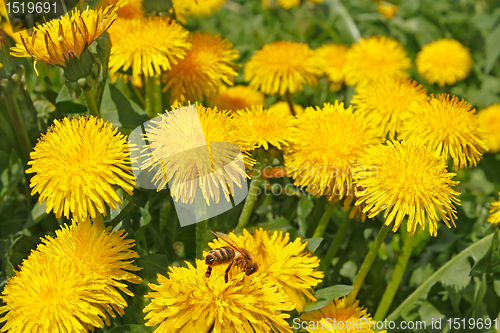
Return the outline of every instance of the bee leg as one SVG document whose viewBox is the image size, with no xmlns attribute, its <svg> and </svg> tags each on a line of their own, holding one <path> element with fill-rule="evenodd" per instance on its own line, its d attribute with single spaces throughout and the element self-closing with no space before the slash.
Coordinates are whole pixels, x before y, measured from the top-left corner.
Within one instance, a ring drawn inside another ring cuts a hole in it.
<svg viewBox="0 0 500 333">
<path fill-rule="evenodd" d="M 234 262 L 234 261 L 230 263 L 227 268 L 225 272 L 225 283 L 229 282 L 228 281 L 228 275 L 231 268 Z"/>
<path fill-rule="evenodd" d="M 210 277 L 212 271 L 212 267 L 210 266 L 207 267 L 206 276 L 207 278 Z"/>
</svg>

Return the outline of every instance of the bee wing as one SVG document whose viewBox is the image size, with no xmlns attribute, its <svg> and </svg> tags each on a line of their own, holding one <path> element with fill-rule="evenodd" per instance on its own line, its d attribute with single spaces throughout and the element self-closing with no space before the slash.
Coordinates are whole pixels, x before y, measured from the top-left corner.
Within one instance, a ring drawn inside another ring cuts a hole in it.
<svg viewBox="0 0 500 333">
<path fill-rule="evenodd" d="M 249 251 L 241 247 L 234 242 L 227 234 L 220 232 L 215 232 L 211 232 L 220 239 L 222 240 L 235 250 L 239 252 L 248 258 L 253 258 L 253 257 Z"/>
</svg>

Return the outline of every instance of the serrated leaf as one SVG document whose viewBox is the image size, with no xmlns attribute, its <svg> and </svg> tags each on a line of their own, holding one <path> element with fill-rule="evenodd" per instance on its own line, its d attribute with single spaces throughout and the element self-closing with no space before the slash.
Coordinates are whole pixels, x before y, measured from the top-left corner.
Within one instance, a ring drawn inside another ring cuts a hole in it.
<svg viewBox="0 0 500 333">
<path fill-rule="evenodd" d="M 308 242 L 307 246 L 306 247 L 308 251 L 313 252 L 316 250 L 323 240 L 323 238 L 322 237 L 318 237 L 316 238 L 310 238 L 302 239 L 302 242 Z"/>
</svg>

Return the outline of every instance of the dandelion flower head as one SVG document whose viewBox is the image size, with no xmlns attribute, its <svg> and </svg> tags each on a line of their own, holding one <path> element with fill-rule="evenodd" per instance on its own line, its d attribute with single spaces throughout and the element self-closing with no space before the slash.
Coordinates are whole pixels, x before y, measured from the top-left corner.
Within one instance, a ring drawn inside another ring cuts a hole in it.
<svg viewBox="0 0 500 333">
<path fill-rule="evenodd" d="M 110 71 L 112 75 L 118 71 L 126 72 L 131 68 L 131 74 L 135 80 L 141 75 L 152 77 L 159 75 L 162 70 L 169 70 L 173 64 L 177 64 L 178 60 L 184 58 L 191 45 L 188 41 L 189 32 L 176 22 L 167 18 L 153 17 L 148 18 L 140 18 L 130 19 L 118 18 L 115 23 L 109 31 L 112 43 L 112 47 L 109 62 Z"/>
<path fill-rule="evenodd" d="M 278 41 L 266 45 L 255 53 L 245 65 L 244 70 L 244 76 L 245 80 L 250 82 L 250 88 L 257 89 L 268 95 L 285 95 L 287 92 L 292 94 L 303 90 L 304 83 L 312 86 L 317 84 L 317 76 L 321 74 L 321 70 L 316 63 L 313 50 L 306 44 L 287 41 Z"/>
<path fill-rule="evenodd" d="M 469 49 L 456 40 L 450 39 L 440 39 L 422 47 L 424 48 L 417 54 L 416 62 L 418 73 L 427 81 L 432 84 L 437 83 L 441 86 L 450 85 L 462 80 L 468 76 L 471 70 L 473 61 Z"/>
<path fill-rule="evenodd" d="M 308 192 L 316 196 L 327 195 L 329 201 L 335 201 L 344 197 L 352 186 L 352 166 L 365 152 L 368 147 L 379 143 L 381 139 L 377 135 L 376 131 L 360 113 L 353 113 L 352 105 L 345 109 L 343 104 L 335 100 L 335 104 L 325 103 L 323 108 L 306 108 L 303 114 L 298 117 L 298 123 L 289 147 L 285 151 L 284 159 L 289 174 L 294 180 L 295 185 L 305 187 Z"/>
<path fill-rule="evenodd" d="M 229 110 L 234 111 L 239 110 L 243 110 L 247 108 L 251 108 L 253 106 L 265 106 L 265 96 L 260 92 L 243 85 L 237 85 L 233 87 L 221 87 L 218 92 L 216 96 L 212 99 L 212 104 L 216 106 L 219 110 Z"/>
<path fill-rule="evenodd" d="M 358 88 L 352 102 L 355 106 L 355 112 L 364 115 L 369 122 L 376 128 L 380 128 L 380 135 L 385 138 L 387 135 L 389 139 L 395 138 L 396 134 L 400 127 L 403 119 L 408 117 L 404 115 L 410 112 L 411 107 L 419 107 L 427 101 L 426 89 L 411 79 L 395 78 L 383 78 L 378 81 Z"/>
<path fill-rule="evenodd" d="M 389 19 L 393 18 L 396 13 L 397 13 L 399 9 L 398 6 L 395 5 L 391 3 L 385 1 L 381 1 L 377 6 L 377 9 L 379 13 L 380 13 L 388 19 Z"/>
<path fill-rule="evenodd" d="M 489 153 L 495 153 L 500 151 L 500 104 L 494 104 L 482 110 L 478 114 L 478 116 L 481 128 L 486 131 L 486 136 L 487 140 L 486 145 Z"/>
<path fill-rule="evenodd" d="M 350 86 L 356 85 L 359 86 L 376 81 L 384 77 L 408 77 L 407 69 L 411 67 L 411 61 L 402 45 L 396 40 L 383 36 L 374 36 L 366 38 L 360 38 L 359 42 L 352 45 L 348 51 L 346 57 L 346 62 L 344 67 L 346 84 Z"/>
<path fill-rule="evenodd" d="M 236 72 L 237 66 L 233 61 L 239 57 L 239 53 L 228 40 L 220 38 L 220 35 L 214 35 L 207 33 L 195 32 L 190 35 L 188 42 L 192 45 L 192 49 L 187 52 L 186 56 L 165 73 L 163 77 L 165 84 L 164 91 L 170 90 L 171 99 L 177 102 L 191 101 L 201 99 L 205 96 L 212 97 L 225 85 L 232 85 L 235 77 L 239 74 Z"/>
<path fill-rule="evenodd" d="M 487 150 L 486 143 L 486 135 L 484 131 L 480 126 L 476 112 L 471 105 L 455 96 L 451 97 L 447 94 L 441 94 L 436 97 L 431 97 L 427 102 L 417 106 L 412 107 L 408 118 L 403 121 L 400 129 L 401 138 L 409 142 L 414 142 L 418 145 L 428 147 L 444 160 L 453 159 L 454 169 L 460 169 L 475 166 L 481 158 L 483 153 Z"/>
<path fill-rule="evenodd" d="M 280 332 L 293 332 L 285 320 L 289 315 L 280 312 L 291 310 L 293 306 L 288 298 L 281 289 L 259 272 L 249 276 L 242 272 L 232 274 L 228 284 L 224 282 L 224 273 L 226 266 L 215 266 L 209 278 L 205 275 L 208 266 L 201 260 L 196 260 L 196 268 L 187 262 L 187 267 L 170 267 L 168 277 L 158 274 L 158 285 L 148 284 L 152 291 L 146 297 L 151 298 L 151 303 L 144 308 L 146 326 L 159 325 L 154 333 L 207 333 L 213 325 L 213 332 L 221 332 L 266 333 L 276 329 Z"/>
<path fill-rule="evenodd" d="M 321 309 L 305 313 L 301 318 L 302 320 L 319 324 L 310 325 L 305 329 L 310 333 L 374 333 L 369 324 L 370 321 L 372 325 L 375 323 L 365 308 L 359 306 L 359 301 L 357 300 L 351 305 L 346 305 L 346 298 L 336 299 Z M 341 328 L 339 324 L 341 322 L 345 324 L 349 322 L 352 328 Z M 388 331 L 384 330 L 379 333 L 385 333 Z M 329 323 L 334 327 L 329 328 Z"/>
<path fill-rule="evenodd" d="M 291 243 L 289 233 L 284 234 L 280 231 L 269 232 L 261 228 L 254 231 L 253 235 L 246 230 L 243 230 L 243 235 L 238 237 L 233 233 L 228 235 L 234 242 L 254 255 L 256 261 L 259 265 L 259 272 L 266 275 L 270 279 L 280 286 L 292 301 L 297 311 L 302 312 L 306 303 L 306 298 L 312 301 L 316 300 L 312 291 L 313 288 L 320 283 L 324 275 L 323 272 L 317 270 L 320 261 L 317 257 L 310 254 L 306 249 L 307 243 L 303 243 L 300 238 L 297 238 Z M 215 238 L 209 245 L 212 249 L 227 246 L 226 243 Z"/>
<path fill-rule="evenodd" d="M 135 296 L 124 282 L 137 284 L 141 282 L 141 278 L 132 272 L 138 271 L 141 269 L 133 264 L 133 260 L 140 257 L 132 248 L 135 244 L 134 239 L 125 239 L 127 235 L 124 230 L 112 231 L 108 228 L 100 231 L 96 225 L 90 223 L 89 218 L 79 222 L 75 222 L 69 227 L 65 225 L 60 230 L 56 230 L 56 238 L 47 236 L 37 248 L 38 251 L 50 254 L 55 260 L 65 260 L 71 262 L 71 265 L 88 274 L 93 276 L 95 280 L 105 285 L 100 292 L 108 301 L 108 305 L 102 307 L 114 318 L 113 308 L 120 316 L 124 314 L 123 310 L 128 304 L 118 291 L 119 290 L 129 296 Z"/>
<path fill-rule="evenodd" d="M 131 173 L 130 158 L 126 137 L 118 132 L 118 130 L 101 118 L 92 117 L 65 118 L 61 121 L 56 120 L 48 133 L 41 136 L 31 155 L 30 168 L 25 172 L 35 174 L 31 179 L 30 186 L 32 190 L 31 195 L 38 193 L 40 203 L 46 201 L 46 212 L 54 211 L 57 218 L 63 215 L 68 218 L 71 212 L 74 220 L 80 221 L 90 216 L 94 218 L 99 214 L 107 215 L 105 203 L 115 210 L 123 202 L 112 186 L 117 185 L 131 195 L 135 181 Z"/>
<path fill-rule="evenodd" d="M 207 17 L 220 10 L 222 6 L 226 0 L 173 0 L 172 2 L 175 13 L 177 18 L 182 24 L 186 24 L 188 16 L 195 17 Z"/>
<path fill-rule="evenodd" d="M 154 183 L 158 190 L 165 188 L 167 181 L 174 200 L 192 204 L 196 191 L 199 187 L 208 205 L 211 200 L 219 202 L 220 190 L 228 202 L 231 189 L 234 184 L 241 188 L 243 179 L 247 177 L 245 166 L 250 167 L 254 162 L 250 157 L 249 152 L 254 149 L 253 145 L 241 138 L 228 111 L 222 111 L 197 105 L 193 111 L 179 107 L 168 113 L 163 114 L 151 121 L 150 125 L 146 128 L 149 152 L 142 157 L 141 170 L 155 170 Z M 241 151 L 244 165 L 239 164 L 235 157 L 234 149 L 235 145 Z M 214 170 L 215 165 L 226 167 Z M 226 182 L 229 182 L 230 188 L 227 187 Z M 218 143 L 224 143 L 221 147 Z"/>
<path fill-rule="evenodd" d="M 108 30 L 115 20 L 117 16 L 116 11 L 110 7 L 106 7 L 98 10 L 87 9 L 81 12 L 77 9 L 57 19 L 49 21 L 33 28 L 33 33 L 30 37 L 26 31 L 20 34 L 21 42 L 11 49 L 11 55 L 18 57 L 31 57 L 35 58 L 35 65 L 38 60 L 51 64 L 66 67 L 69 59 L 75 57 L 79 58 L 83 51 L 102 34 Z"/>
<path fill-rule="evenodd" d="M 323 70 L 331 84 L 330 85 L 330 89 L 334 91 L 339 90 L 342 86 L 344 79 L 344 68 L 346 61 L 346 54 L 348 49 L 345 45 L 339 44 L 327 44 L 321 46 L 314 51 L 316 56 L 319 67 Z"/>
<path fill-rule="evenodd" d="M 79 223 L 75 223 L 70 227 L 65 226 L 56 232 L 57 238 L 47 237 L 23 263 L 14 277 L 10 279 L 4 289 L 2 299 L 5 304 L 0 310 L 0 314 L 6 312 L 0 322 L 6 322 L 1 332 L 22 333 L 53 332 L 57 333 L 94 331 L 94 327 L 103 327 L 105 323 L 110 324 L 108 315 L 115 317 L 115 311 L 123 315 L 123 308 L 128 305 L 116 288 L 131 296 L 132 294 L 121 280 L 139 284 L 141 278 L 127 271 L 135 271 L 139 269 L 131 263 L 139 255 L 130 249 L 133 245 L 133 241 L 124 239 L 123 230 L 116 233 L 108 231 L 100 232 L 87 219 Z"/>
<path fill-rule="evenodd" d="M 288 103 L 284 101 L 280 101 L 270 106 L 268 109 L 270 112 L 277 113 L 291 114 L 290 109 L 290 107 Z M 304 110 L 302 106 L 300 105 L 294 104 L 293 107 L 295 112 L 298 116 L 302 114 L 303 114 Z"/>
<path fill-rule="evenodd" d="M 250 143 L 258 147 L 264 147 L 267 151 L 270 145 L 277 147 L 279 150 L 282 146 L 288 146 L 288 142 L 293 135 L 294 126 L 296 119 L 290 115 L 290 112 L 277 109 L 271 111 L 263 108 L 262 106 L 258 106 L 249 109 L 237 111 L 234 116 L 234 120 L 240 130 L 242 137 L 246 137 Z"/>
<path fill-rule="evenodd" d="M 454 173 L 448 173 L 445 164 L 434 155 L 432 151 L 409 142 L 387 141 L 387 145 L 377 145 L 369 148 L 354 170 L 356 184 L 365 190 L 355 192 L 357 198 L 355 205 L 367 204 L 363 210 L 370 219 L 385 209 L 385 224 L 389 225 L 394 221 L 393 232 L 397 231 L 404 217 L 408 215 L 407 230 L 412 236 L 418 225 L 424 231 L 427 219 L 429 232 L 433 236 L 437 236 L 437 222 L 440 217 L 449 228 L 457 217 L 454 205 L 460 202 L 456 197 L 459 193 L 451 188 L 459 183 L 452 180 Z"/>
</svg>

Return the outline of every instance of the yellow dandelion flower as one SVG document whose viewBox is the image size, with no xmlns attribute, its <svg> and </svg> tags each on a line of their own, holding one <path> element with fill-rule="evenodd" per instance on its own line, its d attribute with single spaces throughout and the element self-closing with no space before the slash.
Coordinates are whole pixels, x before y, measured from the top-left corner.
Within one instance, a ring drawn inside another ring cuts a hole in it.
<svg viewBox="0 0 500 333">
<path fill-rule="evenodd" d="M 376 81 L 383 77 L 408 77 L 406 70 L 411 67 L 411 60 L 407 57 L 407 53 L 401 44 L 395 40 L 384 36 L 375 36 L 367 38 L 361 38 L 358 43 L 352 45 L 348 51 L 346 57 L 346 63 L 344 67 L 345 73 L 345 81 L 347 85 L 364 85 L 370 82 Z"/>
<path fill-rule="evenodd" d="M 281 145 L 288 146 L 288 142 L 293 135 L 293 131 L 295 122 L 295 118 L 291 116 L 289 111 L 280 110 L 275 108 L 273 111 L 266 110 L 261 105 L 250 109 L 240 110 L 234 115 L 234 120 L 238 129 L 240 130 L 241 136 L 257 147 L 263 146 L 265 150 L 269 149 L 269 145 L 272 145 L 281 150 Z"/>
<path fill-rule="evenodd" d="M 133 239 L 124 239 L 127 235 L 123 229 L 115 233 L 108 228 L 104 231 L 98 229 L 95 225 L 91 224 L 89 219 L 85 219 L 80 222 L 75 222 L 69 227 L 65 225 L 60 230 L 56 230 L 56 238 L 47 236 L 37 248 L 38 251 L 50 254 L 57 261 L 64 260 L 71 262 L 72 266 L 89 275 L 104 285 L 100 291 L 108 300 L 101 308 L 115 318 L 114 310 L 121 315 L 125 314 L 123 310 L 128 304 L 118 291 L 119 290 L 130 296 L 134 296 L 124 282 L 139 284 L 142 278 L 130 272 L 141 270 L 133 264 L 134 259 L 139 257 L 136 251 L 131 249 L 135 244 Z"/>
<path fill-rule="evenodd" d="M 372 125 L 380 130 L 380 135 L 385 138 L 387 135 L 389 139 L 395 138 L 397 132 L 401 126 L 402 120 L 412 107 L 419 107 L 427 101 L 426 89 L 411 79 L 393 78 L 383 78 L 378 81 L 358 88 L 351 103 L 355 105 L 354 108 L 356 112 L 362 114 Z"/>
<path fill-rule="evenodd" d="M 227 88 L 221 87 L 218 93 L 212 100 L 212 104 L 221 110 L 230 110 L 234 111 L 239 110 L 243 110 L 247 108 L 251 108 L 253 106 L 265 106 L 265 96 L 260 92 L 243 85 L 235 85 L 237 86 Z"/>
<path fill-rule="evenodd" d="M 237 66 L 233 61 L 239 57 L 239 53 L 228 40 L 220 38 L 220 35 L 212 35 L 208 33 L 195 32 L 189 36 L 188 42 L 192 44 L 192 49 L 187 52 L 186 56 L 165 73 L 163 77 L 165 84 L 164 91 L 170 90 L 171 99 L 176 102 L 181 102 L 200 99 L 204 96 L 213 97 L 224 84 L 232 85 L 235 78 L 238 74 L 236 70 Z"/>
<path fill-rule="evenodd" d="M 383 1 L 377 5 L 377 9 L 379 13 L 380 13 L 387 18 L 390 19 L 397 13 L 399 9 L 398 6 L 394 5 L 394 4 Z"/>
<path fill-rule="evenodd" d="M 121 281 L 140 283 L 141 278 L 127 271 L 136 271 L 140 269 L 131 263 L 139 255 L 130 249 L 134 244 L 133 240 L 126 240 L 123 231 L 115 232 L 106 231 L 100 232 L 87 219 L 70 227 L 65 226 L 55 232 L 57 236 L 54 240 L 49 235 L 24 262 L 16 276 L 10 279 L 1 297 L 6 305 L 0 309 L 0 313 L 8 312 L 0 321 L 7 322 L 1 331 L 25 333 L 46 332 L 87 332 L 95 327 L 103 327 L 105 323 L 109 325 L 109 315 L 115 318 L 114 310 L 123 315 L 123 308 L 127 306 L 126 302 L 115 287 L 129 295 L 134 296 Z"/>
<path fill-rule="evenodd" d="M 500 104 L 494 104 L 482 110 L 478 114 L 479 122 L 481 127 L 486 133 L 487 140 L 486 145 L 489 153 L 495 153 L 500 151 Z"/>
<path fill-rule="evenodd" d="M 489 213 L 488 222 L 489 222 L 495 226 L 498 226 L 500 223 L 500 200 L 496 201 L 491 204 Z"/>
<path fill-rule="evenodd" d="M 256 261 L 259 265 L 259 272 L 263 274 L 280 286 L 288 296 L 298 311 L 302 312 L 306 303 L 306 298 L 312 301 L 316 300 L 313 294 L 312 289 L 321 282 L 324 275 L 323 272 L 317 270 L 320 260 L 305 250 L 307 243 L 302 243 L 301 239 L 297 238 L 291 243 L 289 233 L 284 234 L 280 231 L 275 231 L 272 233 L 261 228 L 254 231 L 253 235 L 244 229 L 243 236 L 238 237 L 233 233 L 228 235 L 235 243 L 251 252 L 254 256 Z M 214 239 L 209 245 L 212 249 L 227 246 L 226 242 L 222 242 L 218 239 Z"/>
<path fill-rule="evenodd" d="M 367 204 L 363 210 L 371 218 L 384 210 L 385 225 L 389 225 L 394 221 L 393 232 L 397 231 L 404 217 L 408 215 L 407 231 L 413 235 L 418 225 L 424 231 L 427 218 L 429 231 L 432 236 L 437 236 L 437 228 L 438 214 L 449 228 L 451 222 L 455 227 L 456 211 L 454 205 L 460 202 L 456 197 L 459 193 L 451 189 L 459 182 L 451 180 L 456 174 L 447 172 L 446 165 L 434 155 L 431 150 L 407 142 L 387 141 L 387 145 L 378 145 L 369 148 L 366 154 L 361 157 L 360 162 L 355 168 L 355 179 L 358 186 L 365 189 L 356 192 L 356 205 Z"/>
<path fill-rule="evenodd" d="M 35 58 L 35 65 L 38 60 L 51 64 L 66 67 L 69 60 L 74 57 L 79 58 L 89 45 L 110 28 L 117 16 L 116 11 L 110 7 L 106 7 L 99 10 L 95 10 L 87 9 L 81 12 L 77 9 L 56 20 L 51 20 L 43 24 L 33 28 L 33 33 L 30 37 L 26 31 L 20 34 L 21 42 L 11 49 L 11 55 L 18 57 L 31 57 Z"/>
<path fill-rule="evenodd" d="M 116 11 L 119 17 L 128 19 L 139 18 L 143 18 L 142 1 L 144 0 L 100 0 L 96 8 L 106 7 L 111 5 L 116 6 Z"/>
<path fill-rule="evenodd" d="M 149 284 L 152 291 L 146 297 L 151 298 L 151 303 L 144 308 L 146 326 L 152 326 L 160 324 L 154 333 L 189 333 L 193 332 L 206 333 L 213 327 L 214 332 L 266 333 L 271 331 L 292 332 L 291 328 L 285 320 L 289 315 L 280 312 L 291 310 L 293 306 L 282 290 L 259 272 L 251 276 L 246 276 L 244 272 L 233 274 L 228 283 L 224 283 L 224 266 L 215 266 L 209 279 L 205 274 L 208 266 L 201 260 L 196 260 L 196 268 L 189 263 L 187 268 L 181 267 L 170 267 L 169 277 L 158 275 L 159 285 Z"/>
<path fill-rule="evenodd" d="M 207 17 L 220 10 L 222 6 L 226 0 L 173 0 L 172 2 L 176 17 L 181 23 L 186 24 L 188 16 L 195 17 Z"/>
<path fill-rule="evenodd" d="M 234 151 L 228 146 L 219 147 L 216 153 L 211 150 L 217 148 L 212 144 L 221 142 L 238 145 L 243 155 L 243 160 L 248 167 L 254 164 L 248 152 L 255 148 L 240 136 L 235 124 L 228 111 L 222 111 L 197 105 L 195 112 L 175 112 L 176 108 L 170 113 L 163 114 L 157 119 L 152 120 L 150 125 L 146 128 L 149 152 L 143 156 L 141 169 L 146 170 L 157 169 L 153 181 L 158 190 L 164 189 L 168 181 L 171 193 L 174 199 L 183 203 L 192 203 L 195 198 L 196 190 L 200 188 L 208 205 L 212 199 L 218 204 L 221 189 L 225 198 L 229 202 L 229 194 L 233 194 L 234 184 L 241 189 L 243 179 L 247 177 L 245 168 L 236 161 Z M 226 166 L 228 167 L 215 169 L 215 166 Z M 230 189 L 225 183 L 228 182 Z"/>
<path fill-rule="evenodd" d="M 0 323 L 5 322 L 0 332 L 19 333 L 30 333 L 47 332 L 62 333 L 71 332 L 86 333 L 94 327 L 103 327 L 106 314 L 100 303 L 101 301 L 98 296 L 102 294 L 103 281 L 95 280 L 92 275 L 87 275 L 69 261 L 56 259 L 45 253 L 33 252 L 24 262 L 14 277 L 10 278 L 0 297 L 5 305 L 0 308 L 0 314 L 7 312 L 5 316 L 0 318 Z"/>
<path fill-rule="evenodd" d="M 437 82 L 440 86 L 449 85 L 462 80 L 468 76 L 471 70 L 473 61 L 469 49 L 464 46 L 458 41 L 451 39 L 440 39 L 429 44 L 425 45 L 417 55 L 416 62 L 418 73 L 427 81 L 432 84 Z"/>
<path fill-rule="evenodd" d="M 346 56 L 348 48 L 346 46 L 339 44 L 327 44 L 321 46 L 315 50 L 315 54 L 317 61 L 318 66 L 323 70 L 331 84 L 330 87 L 331 90 L 336 91 L 340 89 L 344 80 L 344 68 L 346 61 Z"/>
<path fill-rule="evenodd" d="M 334 105 L 326 103 L 323 108 L 314 109 L 310 107 L 306 109 L 302 115 L 298 117 L 298 125 L 289 148 L 285 150 L 285 164 L 289 174 L 295 181 L 295 185 L 305 187 L 308 192 L 316 196 L 327 195 L 330 201 L 337 200 L 348 194 L 352 186 L 352 165 L 364 154 L 369 146 L 379 143 L 380 139 L 377 135 L 376 131 L 361 114 L 353 112 L 352 105 L 345 109 L 344 104 L 336 101 Z"/>
<path fill-rule="evenodd" d="M 357 300 L 351 305 L 346 305 L 346 298 L 336 299 L 321 309 L 305 313 L 300 319 L 303 321 L 309 322 L 304 325 L 309 333 L 374 333 L 373 326 L 372 326 L 375 322 L 365 308 L 359 306 L 359 301 Z M 388 331 L 384 330 L 379 333 L 385 333 Z M 350 328 L 346 326 L 350 324 Z"/>
<path fill-rule="evenodd" d="M 287 41 L 278 41 L 270 44 L 266 45 L 255 53 L 245 65 L 244 70 L 244 77 L 246 81 L 250 81 L 250 87 L 261 91 L 265 94 L 271 95 L 291 93 L 302 91 L 304 84 L 311 85 L 317 85 L 317 76 L 321 75 L 321 71 L 315 61 L 314 52 L 307 44 L 298 43 Z"/>
<path fill-rule="evenodd" d="M 32 166 L 25 173 L 36 173 L 31 179 L 32 195 L 39 193 L 39 203 L 46 201 L 46 212 L 53 210 L 57 218 L 63 215 L 68 218 L 70 211 L 76 221 L 80 221 L 90 216 L 94 219 L 98 213 L 106 215 L 106 203 L 113 209 L 122 204 L 122 200 L 117 194 L 112 185 L 117 185 L 124 189 L 127 193 L 132 194 L 134 182 L 134 178 L 131 173 L 130 160 L 127 142 L 125 136 L 118 133 L 118 129 L 101 119 L 94 117 L 81 117 L 77 119 L 65 118 L 61 121 L 56 120 L 48 133 L 41 136 L 31 155 L 31 160 L 27 163 Z"/>
<path fill-rule="evenodd" d="M 476 165 L 486 150 L 486 136 L 484 132 L 480 127 L 479 121 L 474 108 L 464 100 L 461 100 L 457 97 L 451 97 L 447 94 L 441 94 L 436 97 L 431 97 L 426 103 L 413 107 L 409 118 L 404 120 L 401 126 L 400 134 L 402 139 L 410 142 L 414 142 L 421 146 L 429 147 L 432 150 L 445 161 L 452 157 L 455 169 L 471 167 Z"/>
<path fill-rule="evenodd" d="M 291 116 L 290 108 L 289 104 L 285 101 L 281 101 L 274 104 L 268 108 L 269 111 L 275 113 L 283 113 L 290 114 Z M 301 115 L 304 111 L 303 106 L 294 104 L 293 107 L 296 114 L 297 115 Z"/>
<path fill-rule="evenodd" d="M 171 20 L 158 17 L 151 17 L 153 18 L 131 19 L 130 20 L 119 18 L 109 31 L 112 43 L 112 47 L 109 62 L 110 71 L 112 74 L 120 70 L 125 72 L 131 69 L 133 78 L 135 79 L 142 75 L 153 77 L 160 74 L 162 70 L 169 70 L 171 66 L 177 64 L 178 60 L 183 58 L 191 47 L 190 43 L 187 41 L 189 32 L 176 22 Z"/>
</svg>

